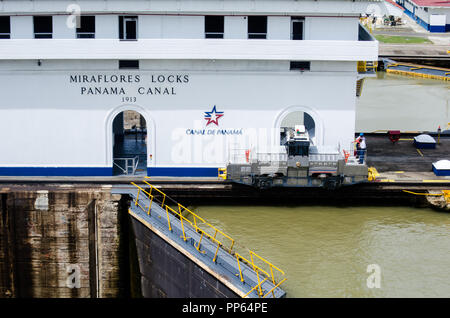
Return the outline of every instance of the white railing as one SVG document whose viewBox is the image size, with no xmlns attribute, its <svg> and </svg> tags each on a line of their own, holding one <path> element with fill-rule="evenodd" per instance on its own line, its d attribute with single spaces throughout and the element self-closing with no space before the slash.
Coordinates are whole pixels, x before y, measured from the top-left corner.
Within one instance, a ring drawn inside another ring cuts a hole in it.
<svg viewBox="0 0 450 318">
<path fill-rule="evenodd" d="M 334 154 L 326 153 L 320 153 L 318 154 L 310 154 L 309 157 L 309 161 L 312 162 L 336 162 L 340 159 L 343 159 L 343 156 L 339 154 L 333 153 Z"/>
<path fill-rule="evenodd" d="M 113 164 L 117 167 L 126 175 L 134 175 L 137 169 L 137 168 L 139 162 L 139 158 L 140 157 L 136 156 L 132 158 L 114 158 L 113 160 Z M 124 166 L 122 166 L 115 162 L 124 162 Z"/>
<path fill-rule="evenodd" d="M 288 158 L 286 153 L 257 153 L 257 160 L 259 163 L 268 164 L 277 164 L 281 162 L 284 163 L 286 163 Z"/>
</svg>

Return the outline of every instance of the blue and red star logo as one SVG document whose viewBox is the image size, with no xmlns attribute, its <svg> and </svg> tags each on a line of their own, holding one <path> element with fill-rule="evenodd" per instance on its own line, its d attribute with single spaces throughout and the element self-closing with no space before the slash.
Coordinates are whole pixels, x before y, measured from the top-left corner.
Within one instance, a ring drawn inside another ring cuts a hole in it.
<svg viewBox="0 0 450 318">
<path fill-rule="evenodd" d="M 207 122 L 206 126 L 207 126 L 212 123 L 213 123 L 218 126 L 219 125 L 218 121 L 223 115 L 224 117 L 224 112 L 218 112 L 216 109 L 216 107 L 215 104 L 211 112 L 205 112 L 205 117 L 204 117 Z"/>
</svg>

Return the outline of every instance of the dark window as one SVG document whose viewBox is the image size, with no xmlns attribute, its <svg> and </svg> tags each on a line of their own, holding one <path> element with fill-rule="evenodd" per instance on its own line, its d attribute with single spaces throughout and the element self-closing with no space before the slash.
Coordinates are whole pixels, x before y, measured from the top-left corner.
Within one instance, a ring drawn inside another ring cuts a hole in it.
<svg viewBox="0 0 450 318">
<path fill-rule="evenodd" d="M 77 37 L 78 38 L 95 38 L 95 16 L 80 16 L 80 24 L 79 28 L 76 29 Z"/>
<path fill-rule="evenodd" d="M 8 16 L 0 16 L 0 39 L 9 39 L 10 37 L 10 17 Z"/>
<path fill-rule="evenodd" d="M 119 39 L 124 40 L 136 40 L 137 38 L 137 23 L 138 17 L 136 16 L 119 16 Z"/>
<path fill-rule="evenodd" d="M 298 17 L 292 17 L 291 20 L 291 39 L 294 40 L 303 40 L 304 36 L 304 18 Z"/>
<path fill-rule="evenodd" d="M 248 38 L 251 39 L 265 39 L 267 34 L 267 16 L 249 16 L 248 19 Z"/>
<path fill-rule="evenodd" d="M 119 60 L 119 69 L 139 69 L 139 60 Z"/>
<path fill-rule="evenodd" d="M 205 16 L 205 38 L 223 38 L 224 36 L 224 17 L 222 16 Z"/>
<path fill-rule="evenodd" d="M 310 62 L 308 61 L 291 61 L 290 64 L 290 70 L 296 70 L 305 71 L 309 71 L 310 69 Z"/>
<path fill-rule="evenodd" d="M 53 29 L 52 24 L 52 16 L 35 16 L 33 17 L 34 23 L 34 34 L 35 38 L 52 38 L 52 33 Z"/>
</svg>

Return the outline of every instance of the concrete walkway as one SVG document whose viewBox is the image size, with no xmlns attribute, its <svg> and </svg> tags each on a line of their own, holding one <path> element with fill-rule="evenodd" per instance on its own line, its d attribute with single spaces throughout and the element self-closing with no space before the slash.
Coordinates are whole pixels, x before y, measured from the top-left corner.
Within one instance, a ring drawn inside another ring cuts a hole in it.
<svg viewBox="0 0 450 318">
<path fill-rule="evenodd" d="M 419 37 L 426 38 L 432 42 L 428 44 L 398 44 L 380 43 L 379 49 L 380 47 L 379 56 L 406 56 L 423 57 L 450 58 L 450 54 L 446 53 L 450 48 L 450 33 L 431 33 L 419 25 L 411 18 L 404 13 L 401 18 L 405 25 L 390 27 L 383 26 L 375 29 L 373 33 L 375 35 L 400 36 L 409 37 Z"/>
<path fill-rule="evenodd" d="M 379 50 L 379 56 L 384 57 L 417 57 L 415 58 L 424 57 L 431 57 L 443 59 L 450 59 L 450 54 L 446 53 L 450 49 L 449 45 L 422 44 L 390 44 L 380 43 Z"/>
</svg>

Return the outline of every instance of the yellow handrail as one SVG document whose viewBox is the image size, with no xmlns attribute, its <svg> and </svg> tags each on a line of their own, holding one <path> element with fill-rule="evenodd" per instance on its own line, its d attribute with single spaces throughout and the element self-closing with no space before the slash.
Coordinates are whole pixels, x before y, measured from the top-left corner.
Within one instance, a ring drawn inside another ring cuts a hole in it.
<svg viewBox="0 0 450 318">
<path fill-rule="evenodd" d="M 222 180 L 226 180 L 227 176 L 227 169 L 225 168 L 218 168 L 218 177 L 224 179 Z"/>
<path fill-rule="evenodd" d="M 404 192 L 416 195 L 432 196 L 441 196 L 445 194 L 443 193 L 439 194 L 425 193 L 418 193 L 406 190 L 403 190 L 403 192 Z"/>
<path fill-rule="evenodd" d="M 276 285 L 262 297 L 265 298 L 266 298 L 268 294 L 273 293 L 274 290 L 278 287 L 285 281 L 286 281 L 286 278 L 285 278 Z"/>
<path fill-rule="evenodd" d="M 171 211 L 181 217 L 183 212 L 186 212 L 194 218 L 194 224 L 190 221 L 184 217 L 183 218 L 187 220 L 194 227 L 197 232 L 201 230 L 197 225 L 197 219 L 213 230 L 215 232 L 214 239 L 218 232 L 219 233 L 230 241 L 230 245 L 229 250 L 231 252 L 234 245 L 234 240 L 229 236 L 223 232 L 212 225 L 208 223 L 201 217 L 196 214 L 184 206 L 179 203 L 177 203 L 178 208 L 179 212 L 174 211 L 173 209 L 169 207 Z M 150 192 L 146 192 L 146 194 L 151 193 L 153 189 L 163 195 L 164 200 L 161 204 L 161 208 L 165 206 L 164 202 L 167 196 L 166 194 L 146 181 L 145 179 L 143 182 L 150 186 Z M 205 234 L 207 236 L 211 238 L 210 234 L 202 230 Z"/>
<path fill-rule="evenodd" d="M 256 272 L 258 284 L 248 293 L 244 297 L 248 295 L 254 290 L 258 288 L 258 294 L 260 297 L 264 296 L 261 288 L 262 284 L 270 278 L 275 287 L 269 292 L 272 292 L 284 282 L 286 278 L 276 284 L 275 276 L 273 270 L 274 269 L 284 276 L 286 274 L 282 270 L 252 251 L 249 251 L 251 261 L 245 258 L 237 252 L 233 252 L 233 248 L 235 244 L 235 240 L 208 222 L 198 215 L 179 203 L 174 201 L 159 189 L 149 183 L 145 180 L 142 181 L 151 188 L 149 191 L 145 189 L 133 182 L 130 183 L 137 188 L 138 192 L 134 203 L 149 215 L 152 205 L 155 200 L 166 212 L 169 231 L 172 231 L 170 215 L 177 217 L 180 221 L 182 230 L 182 240 L 187 241 L 185 226 L 185 222 L 191 225 L 197 233 L 200 233 L 200 240 L 194 247 L 201 253 L 206 253 L 200 249 L 202 238 L 205 237 L 217 245 L 215 253 L 212 262 L 216 262 L 220 248 L 232 255 L 235 256 L 239 271 L 239 275 L 241 282 L 245 281 L 241 268 L 240 261 L 242 261 L 252 268 Z M 141 193 L 145 194 L 150 201 L 149 207 L 143 207 L 139 202 L 139 197 Z M 254 263 L 254 256 L 270 268 L 270 273 Z M 218 234 L 230 241 L 229 247 L 225 248 L 225 246 L 217 237 Z M 198 221 L 207 226 L 214 234 L 209 233 L 198 226 Z M 171 200 L 178 207 L 178 212 L 167 204 L 167 200 Z M 158 192 L 163 197 L 160 203 L 155 197 L 154 192 Z M 193 221 L 190 220 L 182 214 L 186 211 L 193 219 Z M 262 280 L 260 278 L 260 274 L 266 277 Z"/>
<path fill-rule="evenodd" d="M 246 298 L 249 294 L 258 288 L 260 288 L 260 287 L 268 278 L 266 277 L 265 279 L 255 286 L 246 294 L 241 298 Z M 258 295 L 260 296 L 262 295 L 259 295 L 259 292 Z"/>
</svg>

